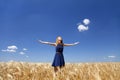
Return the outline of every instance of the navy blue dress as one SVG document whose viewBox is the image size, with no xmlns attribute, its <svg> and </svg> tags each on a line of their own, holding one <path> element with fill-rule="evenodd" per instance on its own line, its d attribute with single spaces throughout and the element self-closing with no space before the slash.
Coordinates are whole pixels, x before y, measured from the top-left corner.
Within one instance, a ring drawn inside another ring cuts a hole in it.
<svg viewBox="0 0 120 80">
<path fill-rule="evenodd" d="M 61 67 L 65 65 L 65 63 L 63 53 L 63 49 L 64 49 L 63 45 L 59 44 L 56 46 L 56 53 L 53 61 L 52 66 L 57 67 L 55 66 L 60 66 Z"/>
</svg>

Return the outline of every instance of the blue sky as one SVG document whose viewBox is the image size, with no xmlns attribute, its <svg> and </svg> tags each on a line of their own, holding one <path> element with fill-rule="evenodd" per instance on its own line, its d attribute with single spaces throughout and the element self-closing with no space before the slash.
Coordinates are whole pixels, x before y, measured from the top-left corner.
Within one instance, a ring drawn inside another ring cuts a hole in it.
<svg viewBox="0 0 120 80">
<path fill-rule="evenodd" d="M 38 62 L 52 62 L 55 54 L 55 47 L 38 43 L 37 40 L 41 39 L 46 41 L 55 42 L 57 36 L 59 36 L 59 35 L 63 37 L 64 43 L 72 43 L 78 41 L 80 42 L 80 44 L 75 46 L 69 47 L 65 47 L 64 49 L 64 53 L 65 61 L 68 62 L 97 62 L 116 61 L 120 61 L 120 8 L 119 10 L 120 4 L 119 6 L 120 1 L 118 0 L 98 0 L 100 1 L 94 0 L 50 0 L 52 1 L 46 0 L 1 0 L 0 3 L 0 61 L 8 61 L 12 60 L 17 61 Z M 88 29 L 81 31 L 78 30 L 79 25 L 83 25 L 84 27 L 88 27 Z M 85 19 L 89 19 L 90 23 L 86 26 L 83 21 Z"/>
</svg>

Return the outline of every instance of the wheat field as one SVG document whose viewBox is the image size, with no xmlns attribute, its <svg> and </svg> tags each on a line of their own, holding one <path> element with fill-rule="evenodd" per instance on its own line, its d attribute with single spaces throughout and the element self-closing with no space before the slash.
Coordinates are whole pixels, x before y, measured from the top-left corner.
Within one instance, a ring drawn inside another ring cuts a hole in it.
<svg viewBox="0 0 120 80">
<path fill-rule="evenodd" d="M 50 63 L 33 63 L 21 62 L 17 62 L 11 61 L 13 62 L 0 62 L 0 80 L 120 80 L 120 62 L 112 62 L 96 63 L 66 63 L 65 67 L 61 69 L 61 71 L 56 74 L 58 75 L 54 78 L 53 76 L 54 72 L 53 68 Z"/>
</svg>

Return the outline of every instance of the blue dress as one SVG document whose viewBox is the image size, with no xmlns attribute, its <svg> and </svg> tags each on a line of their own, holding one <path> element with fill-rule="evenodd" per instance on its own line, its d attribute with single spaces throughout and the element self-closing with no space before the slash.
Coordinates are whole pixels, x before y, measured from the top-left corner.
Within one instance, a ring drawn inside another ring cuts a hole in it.
<svg viewBox="0 0 120 80">
<path fill-rule="evenodd" d="M 56 53 L 53 61 L 52 66 L 56 67 L 57 66 L 61 66 L 59 67 L 65 66 L 65 63 L 63 53 L 63 49 L 64 49 L 63 45 L 59 44 L 56 46 Z"/>
</svg>

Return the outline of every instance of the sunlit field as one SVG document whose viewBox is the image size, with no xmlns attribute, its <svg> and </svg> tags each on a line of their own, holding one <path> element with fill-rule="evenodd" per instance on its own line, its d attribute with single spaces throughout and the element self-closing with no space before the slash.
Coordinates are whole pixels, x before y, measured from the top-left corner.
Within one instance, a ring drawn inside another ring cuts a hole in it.
<svg viewBox="0 0 120 80">
<path fill-rule="evenodd" d="M 53 70 L 53 66 L 52 68 L 51 64 L 47 63 L 35 63 L 19 62 L 0 62 L 0 80 L 120 80 L 120 62 L 113 62 L 109 63 L 111 62 L 103 63 L 66 63 L 65 67 L 60 70 L 62 71 L 58 72 L 56 77 L 53 77 L 54 72 Z"/>
</svg>

